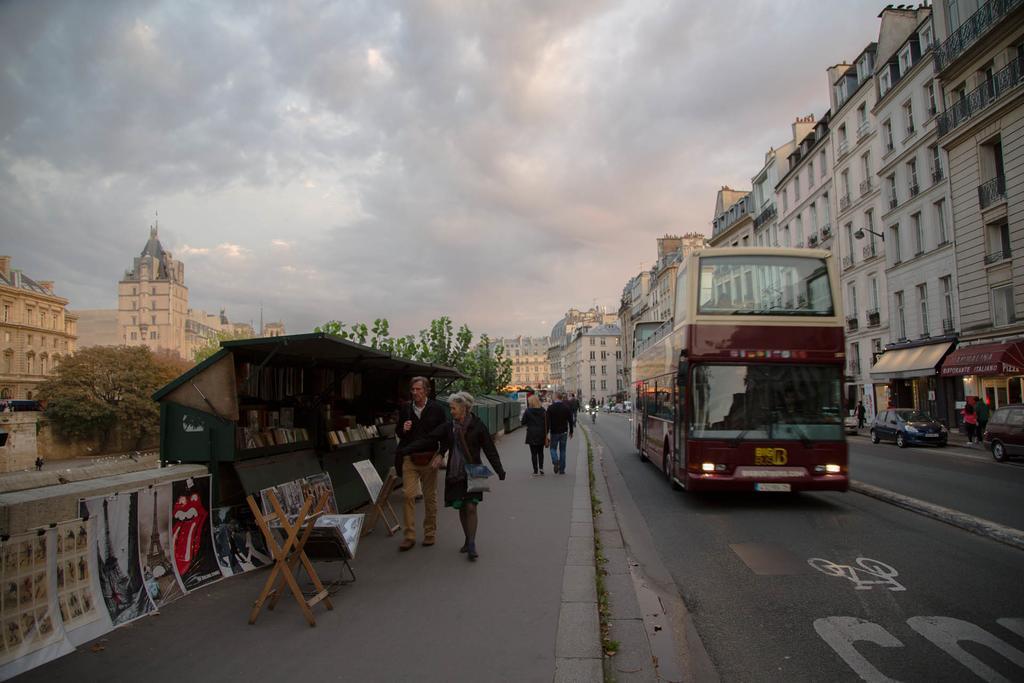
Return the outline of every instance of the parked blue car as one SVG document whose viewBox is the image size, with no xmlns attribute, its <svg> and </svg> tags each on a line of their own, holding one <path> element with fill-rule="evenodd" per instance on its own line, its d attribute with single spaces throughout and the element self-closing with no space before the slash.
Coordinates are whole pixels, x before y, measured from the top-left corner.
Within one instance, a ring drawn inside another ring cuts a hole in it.
<svg viewBox="0 0 1024 683">
<path fill-rule="evenodd" d="M 945 426 L 925 413 L 915 409 L 895 408 L 879 412 L 871 424 L 870 433 L 872 443 L 877 443 L 882 440 L 894 441 L 898 447 L 903 448 L 909 445 L 932 445 L 946 447 L 948 438 L 948 432 Z"/>
</svg>

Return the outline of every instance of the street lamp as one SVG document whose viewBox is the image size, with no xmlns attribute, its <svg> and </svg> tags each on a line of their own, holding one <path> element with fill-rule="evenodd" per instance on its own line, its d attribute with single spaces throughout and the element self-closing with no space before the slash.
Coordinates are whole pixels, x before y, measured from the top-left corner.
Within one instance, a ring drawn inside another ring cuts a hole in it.
<svg viewBox="0 0 1024 683">
<path fill-rule="evenodd" d="M 885 235 L 870 229 L 859 228 L 852 234 L 856 239 L 860 240 L 864 238 L 866 232 L 879 237 L 884 243 L 885 239 Z"/>
</svg>

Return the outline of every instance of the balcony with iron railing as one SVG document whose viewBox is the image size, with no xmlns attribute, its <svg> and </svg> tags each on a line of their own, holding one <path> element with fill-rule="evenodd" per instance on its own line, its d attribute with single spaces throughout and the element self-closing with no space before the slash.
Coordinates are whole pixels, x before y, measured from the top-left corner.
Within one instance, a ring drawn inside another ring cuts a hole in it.
<svg viewBox="0 0 1024 683">
<path fill-rule="evenodd" d="M 1020 85 L 1024 71 L 1024 55 L 1014 59 L 1005 67 L 994 74 L 991 79 L 987 80 L 955 103 L 938 116 L 938 125 L 939 135 L 944 136 L 969 119 Z"/>
<path fill-rule="evenodd" d="M 897 208 L 898 204 L 898 198 L 895 196 L 891 196 L 889 199 L 888 206 L 890 210 Z"/>
<path fill-rule="evenodd" d="M 860 182 L 859 187 L 861 196 L 868 194 L 872 188 L 872 184 L 870 179 L 866 179 Z"/>
<path fill-rule="evenodd" d="M 877 253 L 876 246 L 874 242 L 870 242 L 863 246 L 863 256 L 865 260 L 868 259 L 873 258 L 878 255 Z"/>
<path fill-rule="evenodd" d="M 822 239 L 823 241 L 830 238 L 832 236 L 832 232 L 831 227 L 829 223 L 826 223 L 822 226 L 821 231 Z"/>
<path fill-rule="evenodd" d="M 950 319 L 943 319 L 942 324 L 943 334 L 952 334 L 954 331 L 954 322 Z"/>
<path fill-rule="evenodd" d="M 865 137 L 871 133 L 872 129 L 870 123 L 870 121 L 866 119 L 859 124 L 857 130 L 857 139 L 859 143 Z"/>
<path fill-rule="evenodd" d="M 932 177 L 933 183 L 937 184 L 943 180 L 944 180 L 944 173 L 941 167 L 932 170 Z"/>
<path fill-rule="evenodd" d="M 837 155 L 838 159 L 841 159 L 848 154 L 850 150 L 849 145 L 849 141 L 844 139 L 839 142 L 837 148 Z"/>
<path fill-rule="evenodd" d="M 860 365 L 859 360 L 853 359 L 848 361 L 847 368 L 847 374 L 851 376 L 858 376 L 860 373 Z"/>
<path fill-rule="evenodd" d="M 878 327 L 880 324 L 880 313 L 878 308 L 874 308 L 867 311 L 867 315 L 868 327 L 871 328 Z"/>
<path fill-rule="evenodd" d="M 839 208 L 841 212 L 849 208 L 851 204 L 851 199 L 849 195 L 845 195 L 839 198 Z"/>
<path fill-rule="evenodd" d="M 753 221 L 753 225 L 755 229 L 759 228 L 762 225 L 769 222 L 777 216 L 777 208 L 775 203 L 773 202 L 762 210 Z"/>
<path fill-rule="evenodd" d="M 811 234 L 807 239 L 807 245 L 812 248 L 818 246 L 819 239 L 817 234 Z"/>
<path fill-rule="evenodd" d="M 1012 11 L 1024 5 L 1024 0 L 989 0 L 968 18 L 940 45 L 935 48 L 935 67 L 937 74 L 949 66 L 969 48 L 975 44 Z"/>
<path fill-rule="evenodd" d="M 995 204 L 1006 199 L 1006 180 L 1004 175 L 997 175 L 997 176 L 979 186 L 978 190 L 980 209 L 986 209 Z"/>
<path fill-rule="evenodd" d="M 844 270 L 852 268 L 854 264 L 853 256 L 842 256 L 842 266 Z"/>
<path fill-rule="evenodd" d="M 919 186 L 915 183 L 908 185 L 908 192 L 910 197 L 915 197 L 919 192 Z"/>
<path fill-rule="evenodd" d="M 847 316 L 846 320 L 848 332 L 856 332 L 859 328 L 859 322 L 857 316 Z"/>
<path fill-rule="evenodd" d="M 985 265 L 989 265 L 1001 262 L 1001 261 L 1008 260 L 1013 256 L 1009 245 L 1003 245 L 1002 248 L 997 251 L 987 254 L 984 258 Z"/>
</svg>

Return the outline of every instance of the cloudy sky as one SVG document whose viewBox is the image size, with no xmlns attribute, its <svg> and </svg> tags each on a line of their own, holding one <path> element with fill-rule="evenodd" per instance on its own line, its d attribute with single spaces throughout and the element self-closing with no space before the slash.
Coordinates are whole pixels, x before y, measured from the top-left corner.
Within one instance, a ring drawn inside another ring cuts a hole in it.
<svg viewBox="0 0 1024 683">
<path fill-rule="evenodd" d="M 271 2 L 75 2 L 8 0 L 0 4 L 0 250 L 35 279 L 52 279 L 73 308 L 114 308 L 117 281 L 143 246 L 158 210 L 162 244 L 184 261 L 191 305 L 245 321 L 258 319 L 261 301 L 267 319 L 283 319 L 290 332 L 306 331 L 323 320 L 390 318 L 393 332 L 414 332 L 442 314 L 491 334 L 545 334 L 568 307 L 616 306 L 625 281 L 654 258 L 655 238 L 666 233 L 708 232 L 718 186 L 748 187 L 768 148 L 786 141 L 794 116 L 826 111 L 826 66 L 854 58 L 876 35 L 880 3 L 848 0 L 700 0 L 421 2 L 278 0 Z"/>
</svg>

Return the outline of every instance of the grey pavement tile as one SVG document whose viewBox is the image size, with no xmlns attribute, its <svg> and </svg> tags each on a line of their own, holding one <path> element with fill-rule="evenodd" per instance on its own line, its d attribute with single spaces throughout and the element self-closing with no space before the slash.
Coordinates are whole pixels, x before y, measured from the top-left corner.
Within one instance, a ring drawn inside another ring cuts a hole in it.
<svg viewBox="0 0 1024 683">
<path fill-rule="evenodd" d="M 593 540 L 589 538 L 577 537 L 570 537 L 568 543 L 568 548 L 566 558 L 566 565 L 594 564 L 594 549 Z"/>
<path fill-rule="evenodd" d="M 627 681 L 632 682 L 657 681 L 657 676 L 651 653 L 649 642 L 642 621 L 638 619 L 621 620 L 613 619 L 610 623 L 610 638 L 619 642 L 620 647 L 616 655 L 608 660 L 614 674 L 614 679 L 619 682 Z"/>
<path fill-rule="evenodd" d="M 574 508 L 572 511 L 571 523 L 592 523 L 592 516 L 590 513 Z"/>
<path fill-rule="evenodd" d="M 618 531 L 619 528 L 617 520 L 614 514 L 610 512 L 608 506 L 604 505 L 604 511 L 595 518 L 594 525 L 597 530 L 611 530 Z"/>
<path fill-rule="evenodd" d="M 596 603 L 597 598 L 596 594 L 595 569 L 593 565 L 570 565 L 566 567 L 563 575 L 562 602 L 585 602 Z"/>
<path fill-rule="evenodd" d="M 617 529 L 605 529 L 599 530 L 598 534 L 600 538 L 602 546 L 605 548 L 623 548 L 623 539 L 620 530 L 616 528 Z"/>
<path fill-rule="evenodd" d="M 593 539 L 594 535 L 594 530 L 591 522 L 583 522 L 579 523 L 571 523 L 570 537 L 579 537 Z"/>
<path fill-rule="evenodd" d="M 596 603 L 564 602 L 561 604 L 555 650 L 555 658 L 584 658 L 601 656 L 599 620 Z"/>
<path fill-rule="evenodd" d="M 629 570 L 624 549 L 620 548 L 603 548 L 603 555 L 607 561 L 603 568 L 610 574 L 628 574 Z"/>
<path fill-rule="evenodd" d="M 636 595 L 635 589 L 631 575 L 618 573 L 608 573 L 602 578 L 609 596 L 612 618 L 617 619 L 642 619 L 642 613 Z"/>
<path fill-rule="evenodd" d="M 602 659 L 557 659 L 554 679 L 554 683 L 593 683 L 603 680 Z"/>
</svg>

